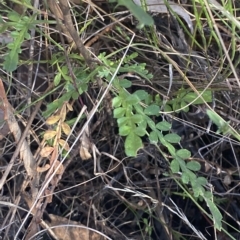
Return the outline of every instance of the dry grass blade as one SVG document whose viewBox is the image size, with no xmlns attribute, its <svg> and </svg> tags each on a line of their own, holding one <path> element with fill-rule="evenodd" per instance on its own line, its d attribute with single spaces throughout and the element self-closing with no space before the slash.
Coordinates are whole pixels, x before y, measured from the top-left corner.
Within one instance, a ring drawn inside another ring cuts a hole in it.
<svg viewBox="0 0 240 240">
<path fill-rule="evenodd" d="M 36 163 L 34 159 L 31 151 L 27 143 L 24 139 L 24 137 L 20 128 L 17 122 L 13 113 L 12 108 L 7 99 L 4 87 L 2 82 L 0 79 L 0 91 L 1 99 L 3 103 L 4 107 L 5 119 L 7 121 L 10 131 L 13 135 L 18 145 L 19 150 L 15 150 L 16 154 L 14 155 L 17 155 L 19 151 L 21 160 L 23 161 L 26 170 L 29 177 L 34 180 L 34 183 L 38 183 L 36 181 L 37 174 L 36 169 Z M 0 190 L 4 184 L 6 179 L 17 156 L 13 156 L 8 167 L 5 172 L 0 182 Z M 36 189 L 33 185 L 32 188 L 32 193 L 36 195 Z"/>
</svg>

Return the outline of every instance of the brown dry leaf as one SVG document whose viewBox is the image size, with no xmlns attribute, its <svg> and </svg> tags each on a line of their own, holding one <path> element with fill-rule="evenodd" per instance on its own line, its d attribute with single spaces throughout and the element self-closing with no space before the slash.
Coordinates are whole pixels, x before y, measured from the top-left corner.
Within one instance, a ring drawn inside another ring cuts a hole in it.
<svg viewBox="0 0 240 240">
<path fill-rule="evenodd" d="M 44 165 L 46 166 L 41 167 L 37 167 L 37 172 L 41 172 L 40 173 L 47 171 L 50 167 L 50 165 L 48 164 Z"/>
<path fill-rule="evenodd" d="M 60 166 L 57 171 L 56 174 L 62 174 L 64 172 L 64 168 L 61 162 L 57 160 L 55 163 L 54 167 L 54 171 L 60 164 Z"/>
<path fill-rule="evenodd" d="M 57 132 L 52 130 L 47 130 L 44 134 L 44 138 L 45 140 L 49 140 L 56 136 Z"/>
<path fill-rule="evenodd" d="M 49 146 L 45 147 L 41 150 L 40 154 L 41 156 L 42 157 L 47 157 L 53 152 L 54 148 Z"/>
<path fill-rule="evenodd" d="M 52 230 L 58 238 L 60 240 L 102 240 L 106 239 L 101 235 L 97 233 L 87 229 L 87 227 L 75 221 L 71 221 L 67 218 L 66 218 L 51 214 L 49 214 L 50 222 L 48 220 L 44 221 L 51 227 L 55 227 Z"/>
<path fill-rule="evenodd" d="M 62 120 L 64 121 L 66 117 L 66 102 L 62 107 L 60 113 Z"/>
<path fill-rule="evenodd" d="M 73 110 L 72 106 L 68 103 L 67 102 L 67 107 L 69 111 L 73 111 Z"/>
<path fill-rule="evenodd" d="M 71 129 L 69 125 L 67 123 L 63 122 L 62 124 L 62 128 L 63 132 L 67 135 L 69 135 L 71 131 Z"/>
<path fill-rule="evenodd" d="M 69 151 L 69 147 L 68 143 L 64 140 L 63 139 L 59 139 L 58 142 L 62 147 L 65 147 L 63 148 L 67 151 Z"/>
<path fill-rule="evenodd" d="M 87 160 L 91 158 L 92 157 L 87 148 L 81 145 L 80 147 L 80 151 L 79 152 L 80 156 L 82 159 L 83 160 Z"/>
<path fill-rule="evenodd" d="M 48 125 L 52 125 L 59 121 L 61 117 L 60 115 L 54 115 L 56 116 L 52 116 L 47 119 L 46 122 Z"/>
<path fill-rule="evenodd" d="M 80 149 L 79 153 L 81 158 L 83 159 L 81 160 L 87 160 L 91 158 L 92 157 L 89 151 L 91 148 L 91 143 L 88 136 L 88 131 L 85 131 L 82 136 L 81 139 Z"/>
<path fill-rule="evenodd" d="M 52 164 L 57 157 L 58 155 L 58 147 L 55 147 L 53 151 L 49 160 L 50 160 L 50 165 L 52 165 Z"/>
</svg>

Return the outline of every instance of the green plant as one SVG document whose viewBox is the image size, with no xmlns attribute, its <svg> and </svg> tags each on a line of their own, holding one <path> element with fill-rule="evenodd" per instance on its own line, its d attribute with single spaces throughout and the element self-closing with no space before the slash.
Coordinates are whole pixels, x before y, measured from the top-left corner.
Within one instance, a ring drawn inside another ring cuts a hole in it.
<svg viewBox="0 0 240 240">
<path fill-rule="evenodd" d="M 143 222 L 145 227 L 143 228 L 145 228 L 145 232 L 146 232 L 148 236 L 151 236 L 153 229 L 153 228 L 149 223 L 147 218 L 143 218 Z"/>
<path fill-rule="evenodd" d="M 222 215 L 216 206 L 213 202 L 213 195 L 210 191 L 206 191 L 207 179 L 203 177 L 198 177 L 196 173 L 200 170 L 201 166 L 199 162 L 195 161 L 188 161 L 191 155 L 191 153 L 186 149 L 181 149 L 177 150 L 174 145 L 180 143 L 181 137 L 174 133 L 171 133 L 171 124 L 166 121 L 161 121 L 156 123 L 152 120 L 151 116 L 159 116 L 160 106 L 154 103 L 147 105 L 142 102 L 149 100 L 149 96 L 147 92 L 143 90 L 138 90 L 133 93 L 129 93 L 126 89 L 131 86 L 131 82 L 128 80 L 119 79 L 119 77 L 114 80 L 114 86 L 117 90 L 116 96 L 113 98 L 112 103 L 114 110 L 114 116 L 117 120 L 119 131 L 119 135 L 126 137 L 125 142 L 125 151 L 128 156 L 136 156 L 139 149 L 143 147 L 142 137 L 147 136 L 151 143 L 156 145 L 160 144 L 167 148 L 172 158 L 170 165 L 171 172 L 174 174 L 180 174 L 183 184 L 190 184 L 192 192 L 195 198 L 204 199 L 210 210 L 213 218 L 214 224 L 217 229 L 221 230 L 221 225 Z M 145 65 L 136 65 L 131 66 L 127 63 L 133 58 L 137 56 L 133 54 L 126 60 L 124 66 L 119 68 L 121 73 L 134 69 L 137 74 L 144 75 L 149 81 L 151 76 L 145 69 Z M 102 54 L 101 59 L 108 67 L 105 66 L 99 74 L 107 78 L 111 75 L 111 70 L 114 70 L 116 63 L 110 61 Z M 192 101 L 192 95 L 189 95 Z"/>
<path fill-rule="evenodd" d="M 67 66 L 63 65 L 64 60 L 64 56 L 60 54 L 54 54 L 50 63 L 58 68 L 58 72 L 54 78 L 54 83 L 55 87 L 62 86 L 64 90 L 64 92 L 61 97 L 60 97 L 51 103 L 47 105 L 47 109 L 43 113 L 43 117 L 48 117 L 54 113 L 57 109 L 61 108 L 63 104 L 71 99 L 76 100 L 82 93 L 87 91 L 89 84 L 97 74 L 98 72 L 98 68 L 91 72 L 87 66 L 83 63 L 82 59 L 79 55 L 75 54 L 69 54 L 68 57 L 70 61 L 78 61 L 78 67 L 72 68 L 73 74 L 76 77 L 70 77 L 70 72 Z"/>
<path fill-rule="evenodd" d="M 119 130 L 119 135 L 125 137 L 125 152 L 127 156 L 136 156 L 139 149 L 143 147 L 142 137 L 147 137 L 151 143 L 157 145 L 161 144 L 167 149 L 172 158 L 170 164 L 171 174 L 180 174 L 182 183 L 186 185 L 190 183 L 190 191 L 196 199 L 204 199 L 210 209 L 216 229 L 221 229 L 221 214 L 216 206 L 213 202 L 213 196 L 211 192 L 206 190 L 207 179 L 203 177 L 198 177 L 197 174 L 201 167 L 197 161 L 189 161 L 191 153 L 185 149 L 176 149 L 174 144 L 178 144 L 182 138 L 176 134 L 171 132 L 171 124 L 165 120 L 155 123 L 151 117 L 159 117 L 161 100 L 157 94 L 154 98 L 144 90 L 138 90 L 132 93 L 128 92 L 127 89 L 132 86 L 132 82 L 124 78 L 129 72 L 140 76 L 148 81 L 153 77 L 145 68 L 147 66 L 144 63 L 138 64 L 131 62 L 137 57 L 137 53 L 133 53 L 124 59 L 124 63 L 120 66 L 118 75 L 113 82 L 114 92 L 115 96 L 112 101 L 114 119 L 116 117 Z M 49 116 L 66 102 L 71 99 L 75 99 L 88 89 L 89 82 L 98 77 L 104 78 L 109 82 L 120 61 L 113 61 L 104 53 L 100 53 L 99 58 L 103 63 L 97 66 L 94 71 L 90 72 L 84 64 L 80 67 L 72 69 L 76 78 L 74 82 L 70 77 L 68 68 L 64 66 L 60 67 L 60 58 L 56 56 L 52 63 L 57 65 L 59 71 L 54 80 L 55 85 L 58 86 L 63 78 L 64 82 L 63 84 L 65 92 L 62 96 L 52 103 L 48 105 L 48 108 L 43 115 Z M 180 90 L 178 95 L 180 99 L 176 98 L 175 101 L 184 102 L 192 102 L 199 104 L 203 102 L 200 100 L 194 100 L 195 95 L 184 90 Z M 207 91 L 205 97 L 207 101 L 211 100 L 209 96 L 211 92 Z M 75 58 L 75 55 L 70 56 L 70 58 Z M 174 105 L 174 101 L 168 103 Z M 82 59 L 77 59 L 80 63 Z"/>
<path fill-rule="evenodd" d="M 113 98 L 113 106 L 115 107 L 114 116 L 117 120 L 119 128 L 119 134 L 122 136 L 126 136 L 125 145 L 125 151 L 128 156 L 135 156 L 138 150 L 143 146 L 141 137 L 148 135 L 149 139 L 152 144 L 161 144 L 167 148 L 173 159 L 170 164 L 171 171 L 174 173 L 181 174 L 181 179 L 184 184 L 190 184 L 195 198 L 203 198 L 209 207 L 213 217 L 216 228 L 221 230 L 221 221 L 222 217 L 220 212 L 212 201 L 213 196 L 211 192 L 204 189 L 207 184 L 207 179 L 203 177 L 197 177 L 196 172 L 200 170 L 201 166 L 197 161 L 187 161 L 190 157 L 190 152 L 185 149 L 176 150 L 173 144 L 180 143 L 181 137 L 174 133 L 165 133 L 171 131 L 171 124 L 165 121 L 158 122 L 156 125 L 150 117 L 152 115 L 158 115 L 159 110 L 159 106 L 155 105 L 151 105 L 145 108 L 140 105 L 140 100 L 136 94 L 127 94 L 124 90 L 118 94 L 120 96 Z"/>
<path fill-rule="evenodd" d="M 153 18 L 147 13 L 139 6 L 133 3 L 132 1 L 128 0 L 109 0 L 109 2 L 117 2 L 119 6 L 120 5 L 124 6 L 129 9 L 129 10 L 136 18 L 139 21 L 138 28 L 142 28 L 146 25 L 147 26 L 152 26 L 154 23 Z"/>
<path fill-rule="evenodd" d="M 217 125 L 218 129 L 217 134 L 222 133 L 224 135 L 225 135 L 229 134 L 233 136 L 239 141 L 240 141 L 240 134 L 234 129 L 230 126 L 229 122 L 227 122 L 222 118 L 215 112 L 211 110 L 207 110 L 207 114 L 212 121 Z"/>
<path fill-rule="evenodd" d="M 2 17 L 0 17 L 0 34 L 5 33 L 7 29 L 8 30 L 10 31 L 10 37 L 12 38 L 10 42 L 8 42 L 6 46 L 7 50 L 4 57 L 3 67 L 6 71 L 11 72 L 12 72 L 17 69 L 17 67 L 19 64 L 19 54 L 21 53 L 22 49 L 22 45 L 24 41 L 29 40 L 31 39 L 31 35 L 29 33 L 30 30 L 36 27 L 37 24 L 41 24 L 45 22 L 47 22 L 44 20 L 35 20 L 37 13 L 30 16 L 27 16 L 23 14 L 21 15 L 16 12 L 12 10 L 13 11 L 8 11 L 7 17 L 7 21 L 4 21 Z M 28 1 L 23 1 L 22 3 L 24 7 L 30 8 L 31 9 L 33 8 Z M 49 24 L 52 23 L 57 23 L 54 21 L 47 21 L 48 25 Z"/>
<path fill-rule="evenodd" d="M 182 88 L 180 89 L 179 89 L 175 97 L 167 101 L 164 108 L 164 111 L 169 112 L 167 111 L 172 111 L 179 112 L 179 109 L 181 109 L 181 111 L 188 112 L 189 110 L 189 105 L 190 103 L 195 105 L 204 104 L 205 102 L 210 103 L 212 102 L 212 92 L 211 90 L 199 91 L 203 99 L 199 98 L 197 94 L 196 93 L 192 91 L 187 89 Z"/>
<path fill-rule="evenodd" d="M 221 225 L 222 216 L 216 205 L 224 203 L 222 199 L 214 197 L 211 191 L 211 187 L 206 178 L 201 175 L 199 162 L 191 159 L 191 153 L 186 149 L 180 149 L 179 143 L 182 138 L 173 132 L 171 123 L 167 121 L 163 112 L 176 112 L 183 111 L 188 112 L 191 104 L 197 105 L 212 102 L 212 84 L 216 83 L 215 77 L 209 80 L 208 90 L 199 89 L 194 93 L 196 81 L 201 80 L 197 74 L 190 79 L 192 84 L 188 81 L 190 88 L 181 87 L 175 94 L 171 93 L 170 100 L 162 99 L 160 95 L 154 95 L 143 89 L 135 91 L 132 81 L 124 77 L 128 75 L 135 75 L 150 82 L 152 77 L 146 69 L 146 64 L 136 62 L 144 62 L 148 54 L 149 45 L 161 57 L 160 66 L 165 63 L 164 59 L 174 67 L 174 74 L 184 73 L 180 76 L 185 80 L 185 74 L 189 77 L 187 70 L 191 71 L 190 66 L 194 52 L 188 51 L 184 54 L 189 64 L 174 65 L 171 58 L 167 58 L 172 43 L 168 46 L 160 42 L 153 27 L 144 29 L 146 38 L 149 44 L 129 44 L 131 50 L 139 52 L 142 56 L 137 58 L 136 52 L 126 57 L 118 71 L 119 60 L 111 60 L 118 58 L 122 51 L 121 46 L 130 41 L 130 34 L 116 22 L 113 26 L 111 34 L 105 36 L 118 41 L 115 31 L 118 29 L 125 39 L 111 49 L 119 50 L 107 56 L 104 52 L 99 55 L 100 63 L 91 71 L 82 57 L 74 53 L 66 55 L 58 51 L 48 62 L 54 66 L 57 73 L 53 80 L 55 87 L 50 93 L 56 100 L 47 105 L 47 109 L 42 115 L 47 118 L 46 122 L 51 130 L 44 132 L 44 144 L 41 156 L 49 159 L 50 163 L 63 149 L 62 156 L 71 151 L 64 137 L 70 134 L 70 127 L 75 119 L 66 120 L 66 111 L 70 111 L 71 107 L 68 102 L 72 100 L 77 100 L 80 95 L 88 91 L 92 82 L 99 78 L 103 78 L 103 85 L 112 84 L 111 92 L 114 96 L 112 103 L 114 116 L 118 125 L 119 134 L 124 141 L 126 155 L 130 157 L 137 155 L 139 149 L 144 147 L 144 141 L 148 141 L 155 145 L 169 164 L 169 171 L 164 174 L 175 181 L 182 190 L 176 193 L 190 199 L 198 206 L 202 213 L 212 219 L 216 228 L 224 231 Z M 191 20 L 195 21 L 195 30 L 193 34 L 187 33 L 192 40 L 190 48 L 198 51 L 207 64 L 203 69 L 208 72 L 210 68 L 217 69 L 221 76 L 217 76 L 216 81 L 226 81 L 225 75 L 231 79 L 233 74 L 237 82 L 237 76 L 233 70 L 238 67 L 240 61 L 237 57 L 239 22 L 237 18 L 238 14 L 234 1 L 197 0 L 192 2 Z M 42 12 L 36 13 L 31 4 L 31 0 L 13 1 L 19 3 L 28 9 L 34 10 L 31 17 L 31 11 L 20 15 L 9 8 L 7 18 L 4 11 L 0 24 L 0 32 L 10 31 L 12 43 L 8 43 L 3 51 L 4 60 L 3 67 L 7 72 L 12 72 L 20 65 L 19 56 L 23 42 L 30 39 L 30 30 L 34 28 L 59 50 L 63 51 L 63 46 L 46 33 L 36 28 L 37 24 L 47 23 L 43 27 L 47 30 L 51 25 L 49 20 L 41 21 L 34 20 L 37 14 L 41 14 Z M 100 23 L 99 17 L 104 13 L 97 7 L 98 13 L 91 19 L 91 13 L 86 18 L 80 6 L 71 8 L 71 17 L 76 21 L 74 27 L 81 29 L 79 35 L 95 31 L 100 25 L 94 26 L 96 21 Z M 141 7 L 133 4 L 133 0 L 108 0 L 113 3 L 127 7 L 139 22 L 138 28 L 153 25 L 153 19 Z M 207 110 L 208 117 L 219 127 L 217 132 L 240 140 L 240 135 L 230 124 L 213 111 Z M 153 223 L 150 218 L 140 218 L 142 236 L 151 235 L 154 228 Z M 180 23 L 180 28 L 185 29 L 184 34 L 189 31 L 178 15 L 173 12 L 172 13 Z M 211 210 L 209 215 L 200 205 L 203 200 Z M 45 165 L 37 171 L 45 171 L 51 166 Z M 143 6 L 147 4 L 148 0 L 141 0 Z M 117 76 L 112 83 L 112 77 L 117 71 Z M 217 28 L 221 29 L 221 34 L 213 30 Z M 217 104 L 220 96 L 214 95 Z M 176 194 L 169 189 L 170 194 Z M 199 68 L 203 64 L 199 61 Z M 135 32 L 134 38 L 139 33 Z M 225 56 L 229 58 L 227 63 Z M 150 59 L 150 65 L 154 59 Z M 29 108 L 31 104 L 23 108 Z M 61 164 L 58 160 L 55 164 Z M 175 87 L 174 78 L 172 83 Z M 231 82 L 230 87 L 235 85 Z M 184 239 L 183 235 L 178 238 Z M 85 22 L 82 26 L 83 18 Z M 60 88 L 61 92 L 57 95 Z"/>
<path fill-rule="evenodd" d="M 1 27 L 0 29 L 0 33 L 2 33 L 6 31 L 6 29 L 11 28 L 11 32 L 12 42 L 8 43 L 7 45 L 8 51 L 4 59 L 4 63 L 3 66 L 5 70 L 11 72 L 15 70 L 16 69 L 19 62 L 19 53 L 21 53 L 21 46 L 24 40 L 28 40 L 31 38 L 29 32 L 28 34 L 29 29 L 33 27 L 33 17 L 23 16 L 19 15 L 17 12 L 13 11 L 9 12 L 7 17 L 10 21 L 6 23 L 1 19 L 0 20 Z"/>
</svg>

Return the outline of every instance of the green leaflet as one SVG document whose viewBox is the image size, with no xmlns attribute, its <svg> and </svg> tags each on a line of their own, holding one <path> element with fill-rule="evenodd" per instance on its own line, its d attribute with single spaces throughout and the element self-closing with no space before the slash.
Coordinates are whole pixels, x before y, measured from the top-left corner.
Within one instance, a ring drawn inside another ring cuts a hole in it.
<svg viewBox="0 0 240 240">
<path fill-rule="evenodd" d="M 148 14 L 139 6 L 135 4 L 130 0 L 117 0 L 118 4 L 124 6 L 129 9 L 129 10 L 133 15 L 139 21 L 138 28 L 142 28 L 146 25 L 147 26 L 152 26 L 154 23 L 153 18 Z M 109 2 L 116 2 L 116 0 L 109 0 Z"/>
</svg>

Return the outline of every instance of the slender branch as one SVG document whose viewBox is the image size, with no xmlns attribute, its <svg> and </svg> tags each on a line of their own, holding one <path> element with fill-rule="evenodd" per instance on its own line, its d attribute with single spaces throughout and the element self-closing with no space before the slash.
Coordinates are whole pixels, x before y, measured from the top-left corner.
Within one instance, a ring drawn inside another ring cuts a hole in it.
<svg viewBox="0 0 240 240">
<path fill-rule="evenodd" d="M 63 17 L 65 26 L 68 30 L 80 53 L 81 53 L 90 69 L 93 69 L 93 64 L 94 60 L 91 57 L 88 50 L 87 50 L 77 32 L 75 28 L 74 27 L 71 16 L 70 9 L 68 3 L 68 1 L 64 0 L 59 0 L 59 4 L 63 14 Z"/>
</svg>

